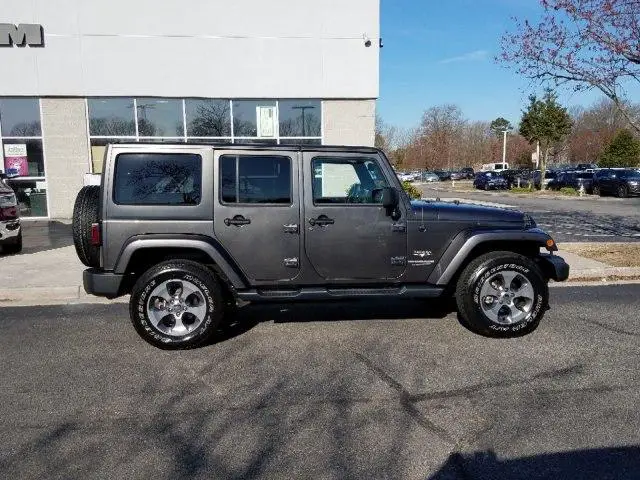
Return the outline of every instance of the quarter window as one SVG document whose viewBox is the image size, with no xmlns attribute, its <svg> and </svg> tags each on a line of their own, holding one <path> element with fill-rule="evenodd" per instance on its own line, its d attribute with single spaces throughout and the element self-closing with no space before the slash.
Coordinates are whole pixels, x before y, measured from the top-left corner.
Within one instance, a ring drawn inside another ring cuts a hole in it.
<svg viewBox="0 0 640 480">
<path fill-rule="evenodd" d="M 375 158 L 364 158 L 350 157 L 346 158 L 330 157 L 317 157 L 312 162 L 313 179 L 312 184 L 314 203 L 319 204 L 379 204 L 382 200 L 380 193 L 382 188 L 387 188 L 388 184 Z"/>
<path fill-rule="evenodd" d="M 222 155 L 219 162 L 220 176 L 221 202 L 229 204 L 239 203 L 258 204 L 292 204 L 292 196 L 291 160 L 289 157 L 256 155 Z"/>
<path fill-rule="evenodd" d="M 201 195 L 202 161 L 200 156 L 195 154 L 153 154 L 140 153 L 136 154 L 119 154 L 116 160 L 114 194 L 114 200 L 115 204 L 134 205 L 196 205 L 200 203 Z"/>
</svg>

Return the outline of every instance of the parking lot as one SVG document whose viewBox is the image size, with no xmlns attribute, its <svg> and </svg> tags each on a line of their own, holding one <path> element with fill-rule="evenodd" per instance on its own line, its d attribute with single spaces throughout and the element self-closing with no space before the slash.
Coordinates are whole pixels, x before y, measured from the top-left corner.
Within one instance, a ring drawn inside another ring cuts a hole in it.
<svg viewBox="0 0 640 480">
<path fill-rule="evenodd" d="M 484 192 L 454 191 L 448 181 L 444 183 L 420 185 L 424 198 L 458 198 L 472 201 L 491 202 L 499 205 L 521 209 L 531 215 L 536 221 L 538 226 L 554 236 L 557 242 L 627 242 L 640 241 L 640 197 L 621 199 L 609 197 L 553 198 L 522 196 L 500 192 Z"/>
<path fill-rule="evenodd" d="M 527 337 L 504 341 L 477 336 L 464 329 L 446 304 L 415 302 L 363 302 L 281 307 L 250 307 L 241 314 L 242 324 L 227 328 L 225 341 L 197 350 L 181 352 L 159 351 L 140 340 L 129 324 L 126 305 L 84 305 L 2 309 L 0 345 L 3 361 L 0 395 L 4 413 L 0 425 L 0 470 L 2 478 L 88 478 L 162 478 L 423 478 L 446 479 L 497 478 L 534 479 L 538 478 L 631 479 L 640 471 L 640 375 L 637 368 L 640 350 L 640 286 L 625 286 L 553 289 L 553 307 L 537 332 Z"/>
</svg>

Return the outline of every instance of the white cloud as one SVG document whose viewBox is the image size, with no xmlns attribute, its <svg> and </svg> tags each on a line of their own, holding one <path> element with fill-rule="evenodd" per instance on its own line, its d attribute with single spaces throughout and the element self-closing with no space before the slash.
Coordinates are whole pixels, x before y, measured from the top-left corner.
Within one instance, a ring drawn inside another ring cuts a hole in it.
<svg viewBox="0 0 640 480">
<path fill-rule="evenodd" d="M 469 52 L 462 55 L 449 58 L 442 60 L 437 63 L 444 64 L 462 62 L 483 61 L 487 59 L 489 52 L 485 50 L 478 50 Z"/>
</svg>

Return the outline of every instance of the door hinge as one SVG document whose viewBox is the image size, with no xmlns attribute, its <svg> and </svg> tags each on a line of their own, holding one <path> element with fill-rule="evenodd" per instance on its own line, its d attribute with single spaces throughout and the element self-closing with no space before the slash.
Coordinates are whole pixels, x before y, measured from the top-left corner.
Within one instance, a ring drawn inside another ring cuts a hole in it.
<svg viewBox="0 0 640 480">
<path fill-rule="evenodd" d="M 394 266 L 406 266 L 407 262 L 406 257 L 391 257 L 391 265 Z"/>
<path fill-rule="evenodd" d="M 284 259 L 284 263 L 285 267 L 292 268 L 297 268 L 299 265 L 299 259 L 294 257 L 295 258 L 286 258 Z"/>
<path fill-rule="evenodd" d="M 284 224 L 283 227 L 285 233 L 290 233 L 295 234 L 299 233 L 299 225 L 297 224 Z"/>
<path fill-rule="evenodd" d="M 406 232 L 406 224 L 401 224 L 397 223 L 392 225 L 392 232 L 398 232 L 403 233 L 401 232 Z"/>
</svg>

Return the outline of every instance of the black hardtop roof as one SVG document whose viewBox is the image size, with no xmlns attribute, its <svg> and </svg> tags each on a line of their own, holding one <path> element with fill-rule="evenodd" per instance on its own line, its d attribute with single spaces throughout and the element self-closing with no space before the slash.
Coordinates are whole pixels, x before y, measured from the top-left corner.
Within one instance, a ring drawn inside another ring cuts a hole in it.
<svg viewBox="0 0 640 480">
<path fill-rule="evenodd" d="M 115 143 L 110 144 L 116 146 L 146 146 L 151 145 L 175 147 L 178 146 L 193 146 L 204 147 L 209 146 L 215 149 L 254 150 L 289 151 L 304 151 L 341 152 L 371 154 L 375 154 L 380 153 L 380 150 L 374 147 L 360 146 L 315 145 L 298 144 L 284 145 L 277 145 L 265 143 L 245 144 L 240 144 L 224 142 L 225 143 L 207 142 L 172 142 L 150 141 L 143 141 L 139 142 Z"/>
</svg>

